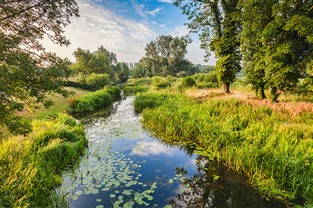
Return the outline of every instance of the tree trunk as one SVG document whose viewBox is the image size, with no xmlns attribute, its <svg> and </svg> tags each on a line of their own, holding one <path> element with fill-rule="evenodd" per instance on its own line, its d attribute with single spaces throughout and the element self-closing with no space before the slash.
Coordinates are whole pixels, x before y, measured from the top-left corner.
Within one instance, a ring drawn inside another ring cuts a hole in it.
<svg viewBox="0 0 313 208">
<path fill-rule="evenodd" d="M 261 99 L 265 99 L 266 97 L 265 92 L 265 88 L 264 84 L 262 84 L 260 89 L 260 93 Z"/>
<path fill-rule="evenodd" d="M 277 100 L 279 95 L 281 94 L 279 93 L 278 92 L 278 91 L 276 87 L 273 87 L 271 90 L 272 98 L 272 102 L 278 102 L 278 100 Z"/>
<path fill-rule="evenodd" d="M 224 92 L 226 93 L 230 93 L 230 83 L 228 82 L 224 83 L 223 84 Z"/>
</svg>

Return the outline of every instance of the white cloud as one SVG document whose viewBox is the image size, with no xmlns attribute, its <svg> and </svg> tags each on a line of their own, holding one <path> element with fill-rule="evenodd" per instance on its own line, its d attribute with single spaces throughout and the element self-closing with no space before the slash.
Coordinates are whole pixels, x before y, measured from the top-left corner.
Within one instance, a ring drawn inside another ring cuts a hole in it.
<svg viewBox="0 0 313 208">
<path fill-rule="evenodd" d="M 69 47 L 60 47 L 52 43 L 48 40 L 44 40 L 43 44 L 48 51 L 56 52 L 58 54 L 63 57 L 67 57 L 73 60 L 72 52 L 79 47 L 93 51 L 102 45 L 107 49 L 117 54 L 119 61 L 131 62 L 138 61 L 144 54 L 144 48 L 146 44 L 155 38 L 156 32 L 145 23 L 133 21 L 120 16 L 109 10 L 95 5 L 89 2 L 78 1 L 80 10 L 80 18 L 73 18 L 70 25 L 65 30 L 66 37 L 70 40 L 71 44 Z"/>
<path fill-rule="evenodd" d="M 144 56 L 146 44 L 155 39 L 157 36 L 162 34 L 176 36 L 183 36 L 189 33 L 186 26 L 179 26 L 169 31 L 169 24 L 160 25 L 156 22 L 149 22 L 144 18 L 140 21 L 134 21 L 121 16 L 108 9 L 98 6 L 86 0 L 78 1 L 80 9 L 80 18 L 71 18 L 71 24 L 65 28 L 65 36 L 70 40 L 71 44 L 67 47 L 61 47 L 52 43 L 51 41 L 47 39 L 43 40 L 43 45 L 48 51 L 55 52 L 60 56 L 69 58 L 74 61 L 73 53 L 78 47 L 93 51 L 102 45 L 108 50 L 116 53 L 119 61 L 124 62 L 136 62 Z M 188 51 L 187 58 L 194 63 L 204 63 L 203 61 L 204 51 L 200 47 L 200 41 L 195 37 L 196 41 L 188 46 Z M 137 8 L 141 9 L 142 15 L 148 15 L 137 3 Z M 212 59 L 212 63 L 210 62 L 208 64 L 215 64 L 215 59 Z"/>
<path fill-rule="evenodd" d="M 158 155 L 163 154 L 161 155 L 173 156 L 174 154 L 172 149 L 169 149 L 167 148 L 163 145 L 159 143 L 155 142 L 139 142 L 135 149 L 134 148 L 133 153 L 141 156 L 145 156 Z"/>
<path fill-rule="evenodd" d="M 153 16 L 155 16 L 161 9 L 162 8 L 157 8 L 151 11 L 147 11 L 147 13 Z"/>
</svg>

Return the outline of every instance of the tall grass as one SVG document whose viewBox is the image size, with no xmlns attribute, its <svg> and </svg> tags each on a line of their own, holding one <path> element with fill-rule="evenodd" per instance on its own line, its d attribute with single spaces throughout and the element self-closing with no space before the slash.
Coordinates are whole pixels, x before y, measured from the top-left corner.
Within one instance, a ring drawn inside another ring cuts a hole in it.
<svg viewBox="0 0 313 208">
<path fill-rule="evenodd" d="M 236 170 L 244 171 L 250 177 L 252 181 L 263 193 L 282 200 L 305 199 L 307 203 L 313 206 L 313 114 L 301 114 L 297 116 L 291 116 L 287 113 L 273 111 L 265 107 L 255 107 L 243 104 L 236 100 L 209 100 L 203 103 L 199 103 L 180 95 L 176 95 L 169 99 L 164 99 L 168 94 L 142 94 L 135 99 L 135 108 L 139 110 L 145 109 L 142 113 L 142 121 L 146 127 L 162 134 L 165 139 L 194 146 L 199 153 L 224 162 Z M 153 99 L 156 104 L 151 103 Z"/>
<path fill-rule="evenodd" d="M 116 101 L 121 98 L 121 91 L 119 88 L 115 87 L 109 87 L 111 88 L 107 88 L 93 92 L 88 93 L 81 97 L 75 99 L 75 98 L 69 101 L 70 108 L 70 112 L 73 113 L 80 113 L 93 112 L 101 109 L 110 107 L 114 101 Z"/>
<path fill-rule="evenodd" d="M 75 165 L 79 158 L 83 153 L 87 143 L 82 125 L 77 123 L 75 119 L 65 114 L 59 114 L 54 120 L 48 121 L 43 121 L 35 120 L 32 122 L 33 132 L 26 137 L 18 136 L 7 139 L 0 144 L 0 207 L 49 207 L 51 202 L 49 197 L 51 196 L 51 190 L 56 186 L 60 184 L 62 180 L 61 175 L 62 171 Z"/>
</svg>

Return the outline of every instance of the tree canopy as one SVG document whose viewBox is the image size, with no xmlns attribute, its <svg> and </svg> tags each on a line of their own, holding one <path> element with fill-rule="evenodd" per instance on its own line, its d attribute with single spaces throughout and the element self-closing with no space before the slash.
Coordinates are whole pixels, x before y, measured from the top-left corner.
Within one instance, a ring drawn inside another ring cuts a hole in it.
<svg viewBox="0 0 313 208">
<path fill-rule="evenodd" d="M 136 68 L 132 71 L 134 76 L 160 76 L 175 75 L 179 72 L 185 72 L 194 71 L 193 66 L 191 62 L 185 59 L 185 55 L 187 54 L 187 44 L 189 43 L 190 39 L 186 37 L 173 37 L 169 35 L 161 35 L 156 38 L 156 40 L 152 41 L 146 45 L 145 50 L 146 52 L 144 57 L 140 61 Z"/>
<path fill-rule="evenodd" d="M 68 92 L 63 89 L 61 84 L 62 78 L 69 75 L 68 65 L 70 61 L 62 59 L 51 53 L 46 52 L 40 43 L 40 40 L 46 37 L 56 44 L 64 45 L 68 45 L 69 41 L 64 37 L 63 32 L 64 27 L 70 23 L 70 16 L 78 16 L 78 8 L 77 3 L 73 0 L 23 0 L 15 1 L 5 0 L 0 2 L 0 100 L 0 125 L 9 125 L 12 118 L 13 112 L 24 109 L 25 105 L 32 106 L 38 103 L 42 103 L 46 106 L 52 103 L 46 97 L 46 92 L 54 92 L 68 95 Z"/>
<path fill-rule="evenodd" d="M 234 81 L 236 74 L 240 71 L 241 67 L 240 64 L 241 56 L 239 48 L 240 46 L 238 36 L 241 28 L 239 15 L 240 13 L 237 5 L 239 1 L 237 0 L 211 0 L 207 1 L 191 0 L 176 0 L 175 5 L 180 7 L 183 11 L 183 13 L 187 15 L 189 20 L 188 26 L 191 32 L 199 32 L 202 44 L 201 47 L 205 49 L 207 59 L 210 55 L 210 50 L 214 51 L 217 58 L 216 69 L 218 73 L 219 81 L 224 84 L 226 93 L 229 93 L 230 84 Z"/>
</svg>

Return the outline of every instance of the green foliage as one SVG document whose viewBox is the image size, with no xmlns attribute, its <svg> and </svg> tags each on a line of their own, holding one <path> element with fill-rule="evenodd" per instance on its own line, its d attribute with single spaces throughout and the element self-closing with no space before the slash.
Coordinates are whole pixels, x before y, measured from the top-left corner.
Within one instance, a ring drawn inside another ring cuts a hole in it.
<svg viewBox="0 0 313 208">
<path fill-rule="evenodd" d="M 81 97 L 76 99 L 74 99 L 69 102 L 70 108 L 70 112 L 73 113 L 88 113 L 96 111 L 102 109 L 110 107 L 114 101 L 116 101 L 121 98 L 121 91 L 119 88 L 115 87 L 109 87 L 111 88 L 107 88 L 93 92 L 88 93 Z"/>
<path fill-rule="evenodd" d="M 175 98 L 176 97 L 175 95 L 160 93 L 145 93 L 143 94 L 141 93 L 136 95 L 136 98 L 134 102 L 134 105 L 136 113 L 140 113 L 144 110 L 143 109 L 149 108 L 153 108 L 157 107 L 161 105 L 167 100 L 169 100 L 169 101 Z"/>
<path fill-rule="evenodd" d="M 76 119 L 64 114 L 59 114 L 53 121 L 32 121 L 33 132 L 26 137 L 19 136 L 8 139 L 1 143 L 0 148 L 0 206 L 7 207 L 48 207 L 52 204 L 50 198 L 53 188 L 61 183 L 61 176 L 62 171 L 76 164 L 79 158 L 83 153 L 87 143 L 82 125 L 77 123 Z"/>
<path fill-rule="evenodd" d="M 184 143 L 195 146 L 198 153 L 212 157 L 222 161 L 237 170 L 241 170 L 248 174 L 261 191 L 269 195 L 278 199 L 300 199 L 305 198 L 309 203 L 313 198 L 313 192 L 311 188 L 313 184 L 312 176 L 313 172 L 312 157 L 313 151 L 311 139 L 313 135 L 313 131 L 311 127 L 313 121 L 313 117 L 309 114 L 302 114 L 293 117 L 282 112 L 275 112 L 265 107 L 255 107 L 243 104 L 235 100 L 210 100 L 201 104 L 194 102 L 187 98 L 182 96 L 176 96 L 176 99 L 162 99 L 167 95 L 161 94 L 141 94 L 135 102 L 139 102 L 140 110 L 148 106 L 142 113 L 144 125 L 150 129 L 162 134 L 162 138 L 176 141 L 180 143 Z M 155 99 L 156 103 L 152 103 Z"/>
<path fill-rule="evenodd" d="M 277 101 L 278 96 L 282 92 L 294 91 L 299 81 L 310 76 L 310 64 L 312 60 L 312 56 L 313 52 L 312 47 L 312 43 L 313 32 L 312 27 L 313 23 L 312 6 L 310 2 L 276 1 L 241 1 L 241 6 L 243 11 L 242 15 L 243 29 L 241 34 L 241 47 L 244 55 L 243 63 L 247 76 L 247 81 L 252 84 L 253 88 L 261 98 L 265 98 L 264 90 L 270 88 L 272 93 L 273 101 Z"/>
<path fill-rule="evenodd" d="M 185 71 L 189 73 L 195 73 L 196 69 L 191 62 L 185 59 L 185 56 L 187 52 L 186 46 L 189 41 L 189 39 L 185 37 L 178 38 L 180 37 L 165 36 L 163 35 L 156 38 L 156 40 L 152 41 L 146 45 L 145 50 L 146 51 L 145 56 L 140 60 L 138 65 L 133 70 L 132 74 L 134 78 L 143 77 L 160 76 L 175 75 L 181 71 Z"/>
<path fill-rule="evenodd" d="M 191 87 L 196 86 L 196 82 L 192 77 L 188 76 L 188 77 L 183 78 L 182 82 L 182 86 L 186 88 L 187 88 Z"/>
<path fill-rule="evenodd" d="M 27 120 L 23 119 L 22 118 L 17 116 L 13 116 L 6 124 L 9 131 L 14 135 L 18 135 L 20 134 L 25 135 L 31 132 L 32 131 L 31 127 L 31 123 Z"/>
<path fill-rule="evenodd" d="M 111 81 L 108 75 L 106 74 L 97 74 L 93 73 L 91 74 L 86 76 L 85 81 L 85 83 L 89 86 L 91 86 L 93 90 L 97 90 L 101 89 L 105 86 L 107 86 L 111 84 Z"/>
<path fill-rule="evenodd" d="M 107 87 L 103 89 L 105 90 L 111 95 L 113 102 L 115 102 L 121 99 L 121 90 L 120 88 L 115 86 L 110 86 L 112 87 Z"/>
<path fill-rule="evenodd" d="M 110 52 L 102 46 L 100 46 L 96 51 L 92 52 L 79 48 L 73 52 L 76 59 L 75 63 L 72 66 L 73 71 L 77 73 L 88 74 L 96 73 L 97 74 L 108 74 L 112 79 L 114 74 L 113 69 L 113 64 L 117 63 L 116 55 L 112 52 Z"/>
<path fill-rule="evenodd" d="M 196 80 L 198 88 L 217 88 L 219 83 L 218 81 L 217 74 L 215 71 L 210 71 L 212 72 L 204 73 L 198 73 L 192 76 L 192 78 Z"/>
<path fill-rule="evenodd" d="M 51 53 L 47 53 L 43 48 L 39 41 L 47 34 L 49 34 L 49 39 L 60 45 L 68 45 L 69 43 L 62 34 L 65 26 L 69 24 L 69 18 L 72 16 L 78 16 L 78 6 L 74 0 L 64 1 L 59 0 L 53 1 L 42 1 L 39 3 L 36 1 L 24 1 L 11 1 L 1 2 L 0 7 L 0 104 L 0 125 L 8 125 L 15 112 L 23 110 L 25 105 L 32 107 L 36 106 L 40 103 L 47 105 L 51 103 L 46 95 L 49 92 L 54 92 L 67 96 L 69 93 L 62 88 L 62 79 L 68 77 L 70 72 L 68 68 L 70 62 L 66 59 L 62 59 Z"/>
<path fill-rule="evenodd" d="M 182 9 L 184 14 L 186 14 L 191 22 L 187 24 L 191 32 L 198 32 L 200 35 L 200 39 L 202 43 L 201 47 L 205 49 L 207 59 L 210 55 L 210 51 L 214 51 L 216 57 L 218 58 L 216 66 L 219 81 L 224 84 L 226 93 L 230 93 L 230 85 L 234 80 L 236 75 L 241 69 L 240 63 L 241 57 L 239 49 L 240 44 L 237 37 L 241 29 L 240 16 L 239 17 L 240 11 L 238 7 L 239 0 L 227 1 L 216 0 L 210 1 L 184 0 L 176 0 L 174 4 Z"/>
<path fill-rule="evenodd" d="M 118 83 L 123 83 L 127 81 L 129 77 L 130 72 L 129 67 L 124 63 L 120 63 L 120 62 L 114 67 L 114 71 L 116 78 L 115 78 Z"/>
<path fill-rule="evenodd" d="M 170 78 L 167 78 L 156 76 L 152 78 L 153 82 L 152 80 L 154 86 L 158 89 L 162 89 L 167 88 L 171 86 L 171 83 Z"/>
<path fill-rule="evenodd" d="M 148 88 L 147 87 L 135 86 L 125 86 L 123 89 L 125 93 L 130 94 L 134 93 L 135 94 L 139 92 L 147 92 L 148 90 Z"/>
</svg>

